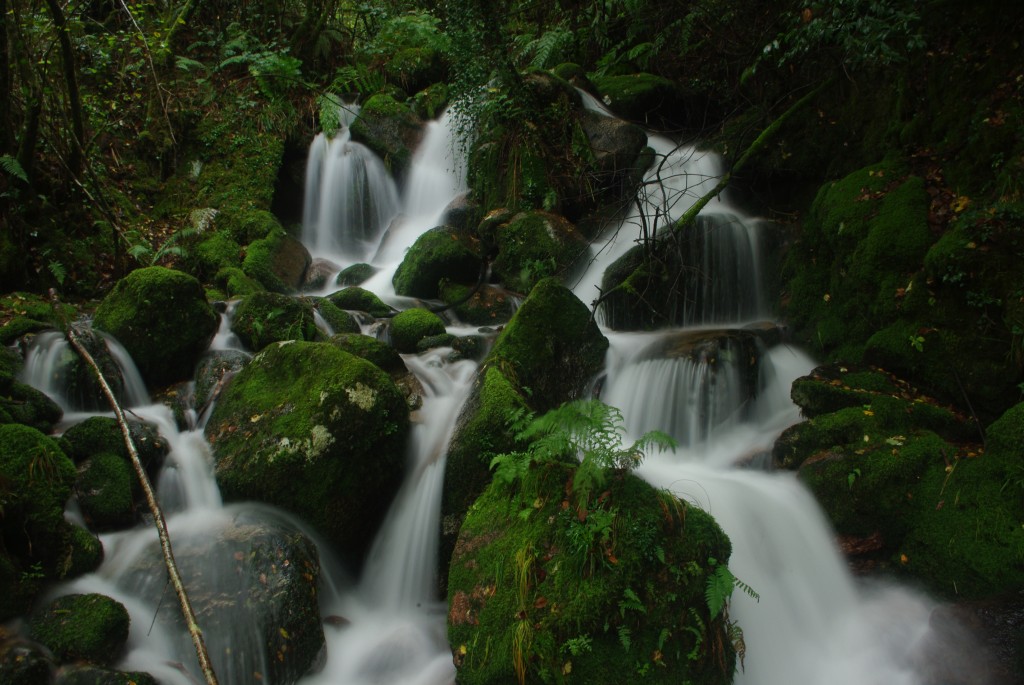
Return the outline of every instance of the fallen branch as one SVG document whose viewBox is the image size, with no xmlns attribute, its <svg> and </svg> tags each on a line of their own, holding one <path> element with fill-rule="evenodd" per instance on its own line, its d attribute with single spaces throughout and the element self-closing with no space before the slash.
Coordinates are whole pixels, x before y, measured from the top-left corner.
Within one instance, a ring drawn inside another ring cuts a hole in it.
<svg viewBox="0 0 1024 685">
<path fill-rule="evenodd" d="M 95 360 L 78 338 L 73 326 L 67 324 L 64 331 L 66 337 L 71 345 L 92 370 L 114 412 L 115 417 L 119 425 L 134 469 L 142 487 L 148 506 L 153 516 L 170 581 L 176 592 L 188 630 L 194 645 L 202 672 L 208 685 L 217 685 L 217 681 L 203 637 L 174 559 L 169 535 L 162 511 L 158 503 L 151 483 L 146 473 L 135 445 L 125 413 Z M 51 289 L 50 293 L 51 301 L 55 308 L 59 303 L 56 293 Z"/>
</svg>

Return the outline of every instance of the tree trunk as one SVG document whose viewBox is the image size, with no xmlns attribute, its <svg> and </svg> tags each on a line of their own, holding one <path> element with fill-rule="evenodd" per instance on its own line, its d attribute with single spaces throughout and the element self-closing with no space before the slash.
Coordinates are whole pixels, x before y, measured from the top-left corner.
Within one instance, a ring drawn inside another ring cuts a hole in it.
<svg viewBox="0 0 1024 685">
<path fill-rule="evenodd" d="M 84 121 L 75 65 L 73 47 L 71 43 L 70 34 L 64 14 L 57 0 L 46 0 L 46 4 L 56 29 L 61 51 L 62 66 L 68 97 L 68 105 L 71 121 L 71 131 L 70 150 L 67 163 L 72 175 L 77 177 L 81 171 L 83 159 L 84 129 Z"/>
</svg>

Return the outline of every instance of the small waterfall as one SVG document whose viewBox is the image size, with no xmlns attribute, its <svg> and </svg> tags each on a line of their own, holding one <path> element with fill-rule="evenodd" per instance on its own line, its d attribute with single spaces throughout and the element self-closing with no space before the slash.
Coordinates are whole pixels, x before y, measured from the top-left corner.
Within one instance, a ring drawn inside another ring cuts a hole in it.
<svg viewBox="0 0 1024 685">
<path fill-rule="evenodd" d="M 25 383 L 43 392 L 56 402 L 66 412 L 94 411 L 108 408 L 107 402 L 94 380 L 92 373 L 79 358 L 62 333 L 55 331 L 45 331 L 36 335 L 31 341 L 20 378 Z M 149 395 L 141 376 L 124 347 L 111 337 L 90 329 L 89 334 L 105 346 L 99 353 L 108 355 L 113 367 L 102 356 L 96 360 L 105 371 L 112 388 L 121 403 L 128 406 L 149 404 Z M 98 356 L 94 349 L 93 356 Z"/>
<path fill-rule="evenodd" d="M 437 597 L 436 575 L 441 497 L 447 446 L 459 411 L 468 394 L 477 365 L 468 361 L 446 363 L 450 348 L 439 348 L 417 356 L 405 356 L 407 366 L 418 376 L 426 392 L 423 407 L 419 410 L 410 444 L 409 473 L 374 543 L 358 588 L 334 601 L 334 611 L 349 618 L 352 623 L 327 637 L 332 657 L 323 673 L 303 680 L 304 685 L 364 685 L 402 683 L 418 683 L 424 685 L 450 685 L 455 673 L 445 635 L 446 604 Z"/>
<path fill-rule="evenodd" d="M 406 252 L 423 232 L 438 225 L 447 206 L 466 191 L 466 163 L 454 139 L 452 113 L 445 113 L 441 118 L 427 124 L 423 140 L 413 156 L 406 186 L 401 196 L 379 158 L 363 146 L 352 141 L 346 129 L 329 141 L 320 133 L 311 144 L 308 163 L 303 236 L 303 242 L 314 256 L 324 257 L 343 265 L 367 261 L 380 269 L 364 286 L 386 300 L 395 301 L 392 278 Z M 349 220 L 351 214 L 361 214 L 365 206 L 381 207 L 383 211 L 372 221 Z M 359 164 L 354 163 L 353 156 L 359 156 Z"/>
<path fill-rule="evenodd" d="M 382 161 L 365 146 L 352 140 L 349 129 L 345 127 L 331 140 L 321 133 L 316 136 L 311 146 L 307 164 L 302 240 L 313 253 L 344 264 L 366 261 L 372 257 L 382 236 L 399 212 L 398 190 Z"/>
</svg>

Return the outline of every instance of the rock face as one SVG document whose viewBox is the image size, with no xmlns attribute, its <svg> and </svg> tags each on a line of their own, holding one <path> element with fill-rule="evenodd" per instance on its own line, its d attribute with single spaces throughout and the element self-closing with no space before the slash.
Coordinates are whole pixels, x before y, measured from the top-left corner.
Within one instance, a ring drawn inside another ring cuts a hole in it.
<svg viewBox="0 0 1024 685">
<path fill-rule="evenodd" d="M 629 473 L 612 476 L 599 503 L 580 510 L 567 490 L 574 466 L 567 464 L 533 466 L 533 471 L 550 470 L 537 492 L 494 481 L 467 514 L 452 559 L 448 592 L 448 633 L 460 682 L 474 685 L 519 682 L 543 682 L 543 673 L 560 673 L 560 682 L 585 684 L 637 682 L 637 668 L 645 674 L 641 682 L 730 684 L 736 657 L 725 612 L 711 610 L 705 596 L 710 579 L 730 556 L 730 541 L 707 513 L 653 488 Z"/>
<path fill-rule="evenodd" d="M 314 308 L 312 302 L 304 298 L 296 298 L 273 292 L 262 292 L 252 294 L 240 303 L 231 324 L 231 329 L 248 349 L 257 352 L 269 344 L 286 340 L 314 340 L 318 334 L 314 316 Z"/>
<path fill-rule="evenodd" d="M 421 298 L 437 298 L 440 281 L 445 278 L 464 283 L 475 283 L 480 271 L 481 259 L 461 238 L 457 230 L 448 226 L 438 226 L 422 234 L 409 250 L 394 274 L 393 281 L 396 294 Z"/>
<path fill-rule="evenodd" d="M 351 128 L 353 139 L 363 143 L 380 157 L 388 168 L 397 176 L 403 175 L 407 169 L 412 157 L 412 152 L 416 147 L 422 134 L 422 123 L 411 108 L 397 101 L 389 94 L 379 93 L 369 98 L 362 106 L 359 117 L 353 124 Z"/>
<path fill-rule="evenodd" d="M 265 510 L 251 516 L 245 510 L 228 508 L 225 515 L 205 522 L 203 531 L 195 531 L 175 544 L 175 558 L 197 614 L 215 670 L 224 682 L 267 682 L 290 685 L 315 667 L 325 643 L 318 601 L 320 565 L 316 547 L 308 537 L 287 522 Z M 166 576 L 160 551 L 154 543 L 135 563 L 135 567 L 122 582 L 140 597 L 159 597 L 164 590 Z M 180 653 L 186 654 L 192 649 L 177 603 L 165 600 L 157 612 L 157 620 L 181 635 Z"/>
<path fill-rule="evenodd" d="M 206 435 L 213 447 L 217 479 L 226 500 L 256 500 L 278 505 L 302 517 L 328 539 L 349 560 L 361 559 L 402 480 L 409 413 L 405 399 L 388 375 L 379 368 L 328 343 L 284 342 L 265 347 L 225 388 L 207 424 Z"/>
<path fill-rule="evenodd" d="M 217 328 L 217 315 L 207 301 L 200 283 L 192 276 L 162 267 L 149 267 L 127 274 L 103 300 L 96 311 L 93 323 L 95 327 L 112 335 L 127 349 L 147 385 L 160 386 L 191 378 L 197 361 L 208 345 Z"/>
<path fill-rule="evenodd" d="M 489 238 L 496 245 L 498 252 L 493 264 L 495 274 L 510 290 L 527 294 L 542 278 L 557 275 L 566 277 L 580 258 L 588 254 L 587 243 L 571 222 L 561 216 L 547 212 L 533 211 L 518 214 L 496 228 Z"/>
<path fill-rule="evenodd" d="M 292 293 L 301 289 L 312 260 L 310 253 L 298 239 L 279 228 L 266 237 L 254 241 L 247 246 L 242 268 L 245 274 L 259 282 L 269 290 L 281 293 Z"/>
</svg>

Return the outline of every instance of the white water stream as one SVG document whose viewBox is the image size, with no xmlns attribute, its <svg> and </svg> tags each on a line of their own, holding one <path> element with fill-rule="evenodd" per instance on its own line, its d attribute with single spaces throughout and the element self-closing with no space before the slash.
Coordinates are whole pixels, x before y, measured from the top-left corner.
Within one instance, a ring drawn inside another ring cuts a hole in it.
<svg viewBox="0 0 1024 685">
<path fill-rule="evenodd" d="M 731 612 L 744 631 L 747 652 L 744 672 L 737 673 L 737 682 L 756 685 L 919 685 L 912 657 L 926 632 L 930 608 L 925 600 L 901 589 L 865 590 L 851 579 L 816 502 L 791 474 L 736 469 L 734 462 L 769 447 L 780 431 L 800 418 L 788 397 L 790 382 L 813 367 L 812 359 L 783 345 L 764 352 L 760 386 L 754 400 L 737 400 L 728 368 L 711 371 L 687 360 L 650 360 L 636 353 L 661 334 L 608 334 L 611 341 L 603 399 L 621 409 L 633 434 L 657 427 L 680 437 L 681 450 L 651 455 L 638 471 L 645 479 L 707 509 L 730 535 L 734 551 L 729 568 L 761 595 L 758 603 L 737 591 Z M 441 350 L 405 358 L 426 389 L 426 400 L 416 416 L 407 479 L 374 546 L 361 581 L 353 584 L 326 565 L 322 596 L 324 614 L 346 617 L 345 626 L 326 625 L 327 659 L 323 670 L 302 680 L 303 685 L 451 685 L 455 672 L 445 636 L 445 603 L 435 595 L 438 513 L 447 441 L 476 369 L 471 362 L 446 363 Z M 448 121 L 433 123 L 414 164 L 403 200 L 372 154 L 342 134 L 333 140 L 318 138 L 311 147 L 304 238 L 315 256 L 328 257 L 342 265 L 369 260 L 382 269 L 366 289 L 393 296 L 389 278 L 417 235 L 434 226 L 447 203 L 464 190 L 463 164 L 453 160 Z M 237 514 L 237 508 L 223 507 L 211 473 L 209 449 L 200 431 L 178 432 L 165 407 L 138 407 L 134 411 L 159 424 L 173 447 L 159 490 L 175 512 L 169 523 L 176 540 Z M 156 628 L 147 633 L 153 614 L 153 601 L 128 594 L 116 581 L 153 534 L 142 529 L 103 537 L 108 559 L 99 571 L 72 584 L 70 591 L 96 590 L 120 599 L 133 614 L 131 649 L 121 668 L 147 670 L 169 685 L 189 685 L 177 666 L 190 658 L 175 648 L 180 642 Z M 686 161 L 670 175 L 681 183 L 651 205 L 651 212 L 669 211 L 663 222 L 683 211 L 720 170 L 715 157 L 653 139 L 650 143 L 667 155 L 680 154 Z M 599 253 L 575 290 L 584 302 L 592 299 L 605 267 L 634 243 L 638 221 L 634 215 Z M 730 223 L 741 224 L 756 265 L 756 224 L 729 207 Z M 739 326 L 737 310 L 713 309 L 700 322 Z M 29 383 L 46 384 L 53 372 L 30 360 Z M 764 309 L 758 288 L 745 294 L 749 320 Z M 222 350 L 237 343 L 223 330 L 214 345 Z M 236 673 L 220 683 L 250 683 L 249 675 Z"/>
</svg>

